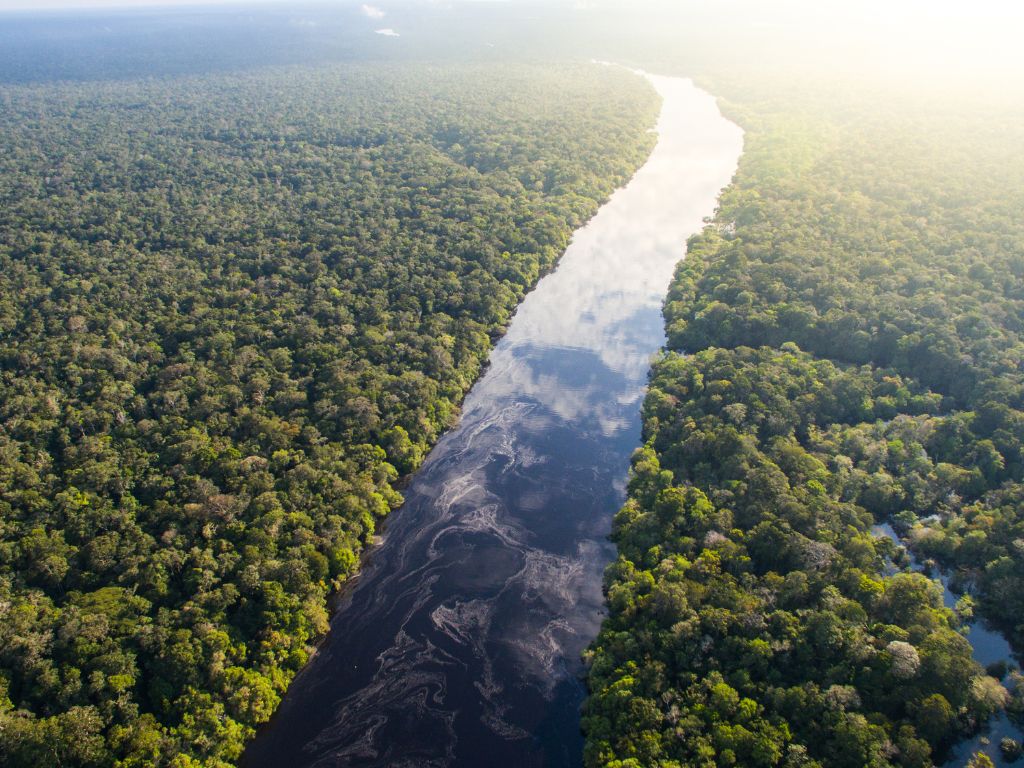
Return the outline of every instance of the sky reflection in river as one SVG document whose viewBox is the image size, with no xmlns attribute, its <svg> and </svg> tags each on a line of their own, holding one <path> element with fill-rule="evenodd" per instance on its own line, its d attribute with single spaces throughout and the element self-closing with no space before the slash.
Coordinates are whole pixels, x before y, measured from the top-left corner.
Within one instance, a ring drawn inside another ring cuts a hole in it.
<svg viewBox="0 0 1024 768">
<path fill-rule="evenodd" d="M 601 574 L 615 552 L 606 539 L 612 516 L 622 501 L 629 456 L 640 442 L 639 412 L 651 356 L 664 341 L 660 309 L 675 264 L 683 254 L 685 241 L 714 210 L 717 193 L 732 177 L 743 143 L 739 129 L 721 117 L 713 99 L 686 80 L 651 77 L 664 99 L 658 144 L 647 164 L 576 236 L 557 269 L 528 296 L 492 356 L 490 369 L 467 397 L 460 426 L 441 440 L 408 490 L 406 504 L 388 520 L 383 543 L 372 554 L 358 580 L 340 602 L 325 647 L 296 680 L 276 718 L 245 755 L 248 766 L 572 766 L 580 764 L 582 742 L 578 728 L 580 653 L 596 634 L 602 615 Z"/>
</svg>

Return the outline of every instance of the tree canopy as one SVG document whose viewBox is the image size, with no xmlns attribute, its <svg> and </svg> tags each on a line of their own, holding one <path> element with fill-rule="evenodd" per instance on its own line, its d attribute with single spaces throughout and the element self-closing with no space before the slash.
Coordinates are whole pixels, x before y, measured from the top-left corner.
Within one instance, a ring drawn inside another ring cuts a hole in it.
<svg viewBox="0 0 1024 768">
<path fill-rule="evenodd" d="M 631 75 L 591 67 L 469 66 L 433 67 L 366 64 L 146 80 L 0 87 L 0 629 L 0 761 L 6 766 L 219 766 L 233 763 L 256 726 L 266 721 L 328 625 L 327 596 L 353 573 L 379 519 L 400 503 L 397 481 L 416 468 L 440 433 L 454 423 L 461 401 L 521 297 L 554 265 L 572 233 L 640 165 L 651 148 L 657 96 Z"/>
<path fill-rule="evenodd" d="M 953 116 L 944 108 L 862 104 L 843 97 L 772 96 L 730 83 L 728 111 L 748 131 L 745 155 L 712 223 L 690 243 L 665 305 L 669 350 L 656 362 L 644 411 L 644 446 L 634 457 L 629 499 L 614 521 L 619 557 L 606 574 L 610 616 L 589 653 L 591 697 L 584 710 L 589 766 L 930 766 L 947 745 L 1007 704 L 1008 692 L 975 663 L 960 626 L 965 615 L 944 608 L 937 583 L 907 569 L 890 540 L 871 535 L 874 522 L 892 521 L 922 554 L 937 558 L 975 588 L 980 609 L 1024 645 L 1024 515 L 1024 392 L 1022 319 L 1024 307 L 1024 165 L 1019 157 L 1020 125 L 999 115 Z"/>
</svg>

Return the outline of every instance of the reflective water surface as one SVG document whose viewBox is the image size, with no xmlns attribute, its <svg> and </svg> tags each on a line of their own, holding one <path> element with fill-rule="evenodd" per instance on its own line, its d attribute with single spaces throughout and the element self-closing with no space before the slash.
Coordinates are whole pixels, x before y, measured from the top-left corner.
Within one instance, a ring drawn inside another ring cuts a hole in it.
<svg viewBox="0 0 1024 768">
<path fill-rule="evenodd" d="M 575 237 L 558 268 L 527 297 L 491 358 L 491 366 L 466 399 L 460 426 L 442 439 L 414 479 L 403 506 L 388 519 L 383 539 L 340 601 L 322 650 L 296 679 L 277 716 L 246 753 L 245 766 L 290 766 L 576 766 L 582 761 L 578 708 L 583 698 L 580 653 L 595 636 L 602 617 L 601 574 L 615 552 L 606 539 L 612 516 L 623 500 L 629 457 L 640 441 L 639 413 L 651 356 L 664 343 L 661 307 L 675 263 L 683 256 L 686 241 L 713 212 L 718 191 L 731 180 L 743 144 L 740 130 L 721 116 L 713 99 L 685 79 L 649 77 L 663 98 L 658 144 L 648 162 Z"/>
<path fill-rule="evenodd" d="M 1001 739 L 1009 738 L 1024 742 L 1024 729 L 1009 719 L 1004 711 L 990 720 L 977 734 L 957 744 L 951 749 L 943 768 L 963 768 L 975 754 L 981 752 L 987 755 L 997 767 L 1009 766 L 1013 762 L 1006 759 L 1000 748 Z M 979 618 L 968 624 L 966 638 L 971 644 L 974 658 L 983 668 L 1004 661 L 1010 669 L 1018 666 L 1009 643 L 1003 635 L 988 626 L 984 620 Z M 912 569 L 936 576 L 918 560 L 910 549 L 906 547 L 889 523 L 874 526 L 873 531 L 877 536 L 886 536 L 906 550 Z M 944 572 L 939 572 L 937 576 L 943 590 L 943 601 L 946 607 L 954 609 L 960 596 L 950 589 L 950 576 Z M 1003 685 L 1008 686 L 1009 678 L 1004 676 Z"/>
</svg>

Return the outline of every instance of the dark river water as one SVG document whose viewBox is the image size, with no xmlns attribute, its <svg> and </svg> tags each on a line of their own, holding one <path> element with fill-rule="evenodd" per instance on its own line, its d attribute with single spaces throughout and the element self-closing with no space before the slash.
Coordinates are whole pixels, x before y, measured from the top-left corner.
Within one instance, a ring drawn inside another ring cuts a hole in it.
<svg viewBox="0 0 1024 768">
<path fill-rule="evenodd" d="M 675 263 L 683 256 L 686 241 L 714 211 L 718 191 L 730 181 L 743 146 L 741 130 L 721 116 L 713 99 L 684 79 L 649 77 L 663 99 L 658 144 L 644 167 L 575 236 L 559 267 L 527 297 L 491 357 L 489 369 L 467 398 L 459 427 L 443 437 L 412 482 L 404 505 L 389 518 L 381 541 L 339 601 L 330 632 L 320 652 L 294 682 L 276 717 L 245 753 L 247 768 L 321 766 L 468 766 L 479 767 L 575 766 L 581 763 L 579 707 L 584 695 L 579 654 L 596 635 L 603 615 L 602 572 L 615 553 L 607 538 L 612 517 L 624 498 L 629 457 L 640 441 L 640 410 L 651 357 L 664 342 L 661 307 Z"/>
</svg>

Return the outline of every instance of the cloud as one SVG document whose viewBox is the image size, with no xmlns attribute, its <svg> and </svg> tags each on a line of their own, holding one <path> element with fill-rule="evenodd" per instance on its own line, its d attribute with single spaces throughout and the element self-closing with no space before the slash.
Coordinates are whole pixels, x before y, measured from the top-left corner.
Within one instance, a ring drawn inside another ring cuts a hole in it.
<svg viewBox="0 0 1024 768">
<path fill-rule="evenodd" d="M 400 33 L 399 35 L 394 29 L 388 28 L 376 30 L 376 34 L 391 37 L 400 37 Z"/>
<path fill-rule="evenodd" d="M 361 9 L 362 13 L 369 18 L 374 19 L 381 19 L 386 15 L 384 11 L 377 7 L 367 4 L 362 4 Z"/>
</svg>

